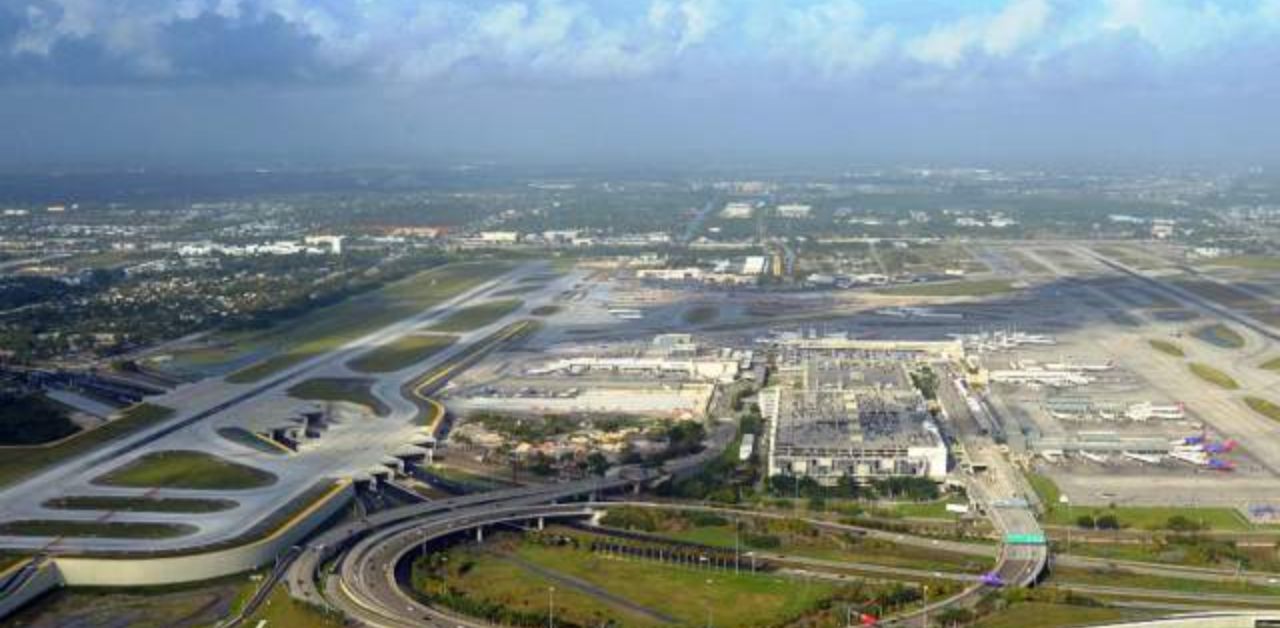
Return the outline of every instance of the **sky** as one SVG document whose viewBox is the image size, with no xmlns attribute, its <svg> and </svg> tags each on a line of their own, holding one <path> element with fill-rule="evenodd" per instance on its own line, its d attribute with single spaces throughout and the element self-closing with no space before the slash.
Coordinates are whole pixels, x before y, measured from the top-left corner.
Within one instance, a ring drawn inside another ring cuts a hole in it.
<svg viewBox="0 0 1280 628">
<path fill-rule="evenodd" d="M 180 165 L 375 165 L 491 160 L 551 164 L 945 163 L 1102 166 L 1274 164 L 1280 153 L 1280 0 L 500 0 L 0 0 L 0 164 L 11 168 L 79 164 L 112 167 Z"/>
</svg>

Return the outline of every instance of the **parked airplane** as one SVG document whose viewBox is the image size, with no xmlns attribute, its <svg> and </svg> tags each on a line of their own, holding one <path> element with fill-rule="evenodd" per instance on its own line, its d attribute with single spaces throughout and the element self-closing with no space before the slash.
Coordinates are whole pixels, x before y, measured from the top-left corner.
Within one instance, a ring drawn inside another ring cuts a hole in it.
<svg viewBox="0 0 1280 628">
<path fill-rule="evenodd" d="M 1198 466 L 1205 466 L 1209 464 L 1209 459 L 1207 455 L 1198 449 L 1176 449 L 1170 453 L 1170 457 Z"/>
<path fill-rule="evenodd" d="M 1238 445 L 1238 440 L 1230 439 L 1220 443 L 1208 443 L 1204 444 L 1204 449 L 1206 452 L 1215 454 L 1222 453 L 1228 453 L 1234 450 Z"/>
<path fill-rule="evenodd" d="M 1080 455 L 1086 459 L 1099 464 L 1105 464 L 1110 460 L 1105 456 L 1082 450 L 1081 449 Z"/>
<path fill-rule="evenodd" d="M 1121 453 L 1125 457 L 1141 462 L 1149 464 L 1159 464 L 1162 458 L 1161 456 L 1125 451 Z"/>
<path fill-rule="evenodd" d="M 1204 443 L 1206 439 L 1206 435 L 1202 433 L 1197 435 L 1188 436 L 1181 440 L 1181 444 L 1186 445 L 1200 445 Z"/>
</svg>

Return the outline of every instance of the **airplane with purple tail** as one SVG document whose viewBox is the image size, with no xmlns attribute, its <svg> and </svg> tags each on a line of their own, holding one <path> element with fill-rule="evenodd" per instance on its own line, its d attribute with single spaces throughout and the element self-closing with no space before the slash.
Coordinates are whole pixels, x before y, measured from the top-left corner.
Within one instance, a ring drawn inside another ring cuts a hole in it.
<svg viewBox="0 0 1280 628">
<path fill-rule="evenodd" d="M 1206 443 L 1203 450 L 1210 454 L 1228 453 L 1234 450 L 1238 445 L 1238 440 L 1230 439 L 1223 442 L 1217 443 Z"/>
</svg>

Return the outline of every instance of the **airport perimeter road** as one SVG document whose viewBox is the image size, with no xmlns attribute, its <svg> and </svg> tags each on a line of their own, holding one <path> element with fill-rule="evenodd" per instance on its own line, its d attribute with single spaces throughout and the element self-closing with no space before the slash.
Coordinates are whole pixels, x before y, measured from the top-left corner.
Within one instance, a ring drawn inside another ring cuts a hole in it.
<svg viewBox="0 0 1280 628">
<path fill-rule="evenodd" d="M 354 422 L 335 428 L 294 456 L 277 456 L 252 452 L 218 435 L 216 428 L 262 418 L 259 414 L 278 413 L 282 424 L 305 403 L 289 398 L 284 390 L 305 377 L 350 374 L 345 362 L 365 351 L 403 336 L 452 313 L 473 300 L 489 297 L 496 289 L 522 277 L 545 272 L 545 264 L 526 264 L 499 278 L 481 284 L 430 309 L 303 362 L 260 384 L 231 384 L 214 377 L 179 389 L 153 401 L 179 410 L 175 419 L 67 461 L 0 491 L 0 519 L 63 519 L 160 522 L 173 521 L 197 526 L 199 530 L 190 535 L 168 539 L 1 537 L 0 543 L 9 548 L 44 549 L 56 540 L 58 549 L 81 551 L 166 551 L 206 545 L 235 538 L 324 477 L 347 477 L 379 464 L 422 431 L 414 422 L 418 408 L 399 394 L 402 382 L 460 352 L 558 293 L 571 278 L 554 281 L 526 298 L 524 306 L 490 325 L 461 334 L 451 351 L 438 353 L 422 363 L 380 377 L 373 390 L 392 410 L 391 414 L 365 423 Z M 56 510 L 41 506 L 46 500 L 63 495 L 150 495 L 156 497 L 209 497 L 210 491 L 128 489 L 95 485 L 91 481 L 108 468 L 128 462 L 152 450 L 194 449 L 236 460 L 252 459 L 251 464 L 273 473 L 278 479 L 272 486 L 225 493 L 239 504 L 235 508 L 217 513 L 185 514 Z"/>
</svg>

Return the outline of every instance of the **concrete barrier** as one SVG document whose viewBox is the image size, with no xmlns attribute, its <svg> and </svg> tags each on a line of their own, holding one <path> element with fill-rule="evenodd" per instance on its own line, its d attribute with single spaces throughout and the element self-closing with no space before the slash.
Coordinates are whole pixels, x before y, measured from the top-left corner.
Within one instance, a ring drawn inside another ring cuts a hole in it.
<svg viewBox="0 0 1280 628">
<path fill-rule="evenodd" d="M 1188 614 L 1157 619 L 1125 621 L 1107 624 L 1093 624 L 1094 628 L 1253 628 L 1280 623 L 1280 611 L 1224 611 Z"/>
<path fill-rule="evenodd" d="M 34 572 L 26 576 L 20 584 L 15 584 L 11 590 L 7 590 L 0 594 L 0 618 L 6 617 L 21 607 L 47 592 L 57 588 L 63 585 L 63 581 L 57 567 L 49 561 L 41 561 L 35 568 Z M 16 565 L 15 570 L 21 570 L 23 565 Z"/>
</svg>

